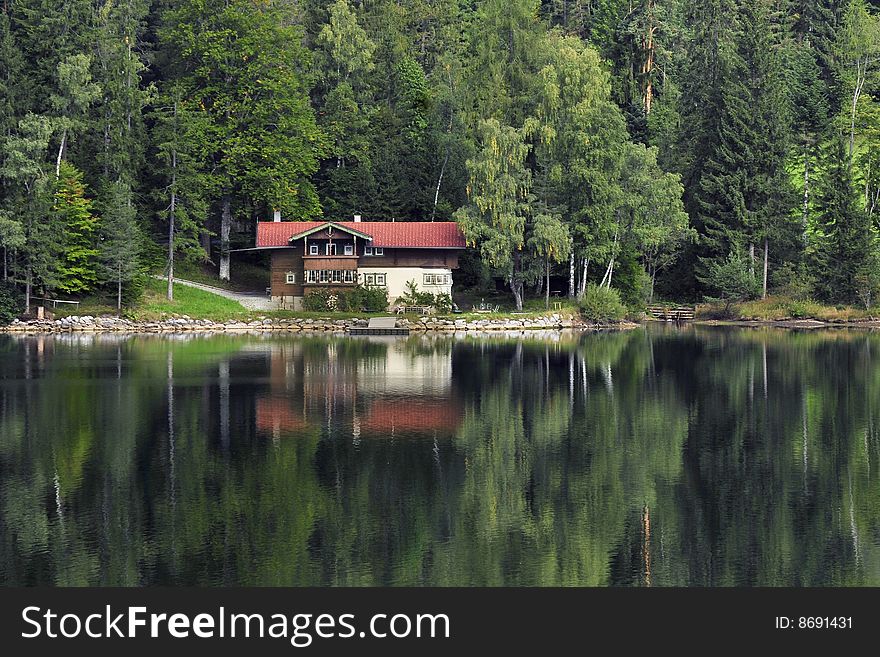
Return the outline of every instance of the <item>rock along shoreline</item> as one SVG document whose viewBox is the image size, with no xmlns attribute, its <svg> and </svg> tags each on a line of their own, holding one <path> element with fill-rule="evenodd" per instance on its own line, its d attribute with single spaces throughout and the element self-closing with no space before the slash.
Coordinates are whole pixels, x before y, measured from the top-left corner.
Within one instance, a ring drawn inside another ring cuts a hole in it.
<svg viewBox="0 0 880 657">
<path fill-rule="evenodd" d="M 330 318 L 308 319 L 295 318 L 287 319 L 259 318 L 248 322 L 232 320 L 217 321 L 180 316 L 156 321 L 140 321 L 114 317 L 71 316 L 53 320 L 14 320 L 10 325 L 0 326 L 0 333 L 27 334 L 44 333 L 149 333 L 221 332 L 273 331 L 284 332 L 324 332 L 345 333 L 354 328 L 362 328 L 368 326 L 368 320 L 361 318 L 336 319 Z M 451 319 L 423 317 L 416 321 L 401 318 L 396 321 L 396 328 L 408 328 L 412 332 L 501 331 L 582 329 L 593 330 L 612 327 L 584 322 L 572 316 L 555 314 L 544 317 L 484 319 Z M 629 325 L 615 324 L 612 328 L 630 328 Z"/>
</svg>

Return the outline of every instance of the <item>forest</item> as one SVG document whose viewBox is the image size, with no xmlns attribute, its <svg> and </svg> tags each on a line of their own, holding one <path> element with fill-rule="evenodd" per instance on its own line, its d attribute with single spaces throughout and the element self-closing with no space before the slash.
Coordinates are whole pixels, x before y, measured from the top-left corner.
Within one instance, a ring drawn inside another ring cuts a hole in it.
<svg viewBox="0 0 880 657">
<path fill-rule="evenodd" d="M 872 308 L 880 290 L 877 237 L 880 179 L 880 1 L 857 0 L 146 0 L 2 0 L 0 7 L 0 298 L 17 298 L 29 310 L 33 296 L 104 294 L 119 306 L 134 303 L 148 273 L 173 273 L 174 262 L 208 263 L 222 280 L 230 278 L 230 250 L 253 245 L 254 224 L 280 210 L 284 219 L 346 219 L 358 212 L 368 221 L 458 221 L 471 248 L 458 278 L 461 285 L 503 284 L 514 306 L 549 289 L 551 276 L 568 281 L 568 296 L 582 298 L 589 290 L 614 289 L 631 309 L 652 300 L 757 299 L 771 295 Z"/>
</svg>

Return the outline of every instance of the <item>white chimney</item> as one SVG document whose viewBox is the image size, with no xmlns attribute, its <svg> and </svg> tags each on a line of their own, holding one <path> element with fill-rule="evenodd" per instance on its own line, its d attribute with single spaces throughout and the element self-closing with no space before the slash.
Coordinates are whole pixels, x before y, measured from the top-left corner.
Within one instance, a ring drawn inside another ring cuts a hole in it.
<svg viewBox="0 0 880 657">
<path fill-rule="evenodd" d="M 277 209 L 275 209 L 273 215 L 273 221 L 276 222 L 281 222 L 281 211 Z"/>
<path fill-rule="evenodd" d="M 359 214 L 355 214 L 354 217 L 354 222 L 358 222 L 357 223 L 361 222 L 361 215 Z"/>
</svg>

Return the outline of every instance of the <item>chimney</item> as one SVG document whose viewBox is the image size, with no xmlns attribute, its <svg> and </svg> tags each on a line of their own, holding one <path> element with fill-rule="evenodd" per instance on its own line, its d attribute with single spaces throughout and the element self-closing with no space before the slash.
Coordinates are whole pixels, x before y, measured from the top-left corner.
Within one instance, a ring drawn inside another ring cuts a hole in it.
<svg viewBox="0 0 880 657">
<path fill-rule="evenodd" d="M 358 223 L 361 222 L 361 215 L 359 214 L 355 214 L 354 217 L 354 222 Z"/>
<path fill-rule="evenodd" d="M 273 213 L 273 222 L 281 222 L 281 211 L 277 209 L 275 209 Z"/>
</svg>

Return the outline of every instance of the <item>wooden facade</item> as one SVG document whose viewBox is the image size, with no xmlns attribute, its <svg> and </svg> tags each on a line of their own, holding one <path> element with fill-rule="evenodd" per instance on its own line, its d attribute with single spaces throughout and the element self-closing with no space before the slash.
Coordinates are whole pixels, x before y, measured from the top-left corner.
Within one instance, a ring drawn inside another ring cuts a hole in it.
<svg viewBox="0 0 880 657">
<path fill-rule="evenodd" d="M 345 290 L 362 283 L 386 287 L 391 301 L 405 292 L 407 281 L 415 280 L 419 288 L 436 294 L 451 293 L 451 272 L 458 267 L 459 254 L 464 247 L 463 238 L 458 239 L 458 234 L 448 235 L 456 228 L 445 228 L 447 235 L 436 238 L 430 235 L 439 228 L 434 225 L 415 236 L 406 234 L 403 230 L 413 230 L 413 225 L 398 224 L 402 230 L 383 225 L 385 233 L 381 238 L 385 244 L 392 243 L 396 246 L 385 246 L 359 229 L 370 230 L 371 224 L 327 224 L 302 222 L 289 228 L 288 236 L 271 234 L 281 228 L 277 224 L 261 227 L 263 243 L 258 235 L 258 248 L 271 248 L 270 296 L 286 307 L 299 308 L 305 295 L 311 290 Z M 431 272 L 439 273 L 435 280 Z"/>
</svg>

